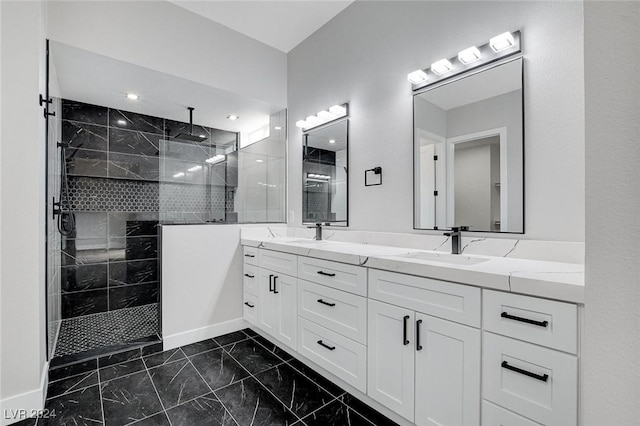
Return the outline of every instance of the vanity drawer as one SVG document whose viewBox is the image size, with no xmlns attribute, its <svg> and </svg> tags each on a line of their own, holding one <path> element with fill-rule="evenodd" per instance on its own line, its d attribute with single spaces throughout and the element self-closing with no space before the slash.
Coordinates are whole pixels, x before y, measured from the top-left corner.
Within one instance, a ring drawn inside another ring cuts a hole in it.
<svg viewBox="0 0 640 426">
<path fill-rule="evenodd" d="M 362 392 L 366 393 L 366 373 L 367 369 L 366 356 L 366 347 L 334 332 L 303 318 L 298 319 L 298 352 L 309 359 Z"/>
<path fill-rule="evenodd" d="M 479 328 L 481 316 L 481 292 L 480 288 L 431 279 L 390 272 L 371 269 L 369 273 L 369 298 L 400 306 L 430 315 Z"/>
<path fill-rule="evenodd" d="M 257 296 L 258 294 L 258 267 L 245 262 L 243 270 L 243 277 L 244 289 L 245 293 L 250 293 Z"/>
<path fill-rule="evenodd" d="M 298 259 L 298 268 L 299 278 L 363 296 L 367 296 L 367 269 L 363 267 L 319 259 L 300 256 Z"/>
<path fill-rule="evenodd" d="M 490 333 L 483 332 L 483 398 L 547 426 L 575 426 L 577 422 L 577 357 L 568 354 Z"/>
<path fill-rule="evenodd" d="M 259 317 L 258 313 L 259 307 L 258 297 L 252 294 L 245 292 L 244 295 L 244 302 L 243 306 L 244 310 L 244 319 L 255 326 L 259 326 Z"/>
<path fill-rule="evenodd" d="M 297 256 L 292 254 L 279 252 L 270 250 L 260 249 L 259 252 L 259 266 L 266 269 L 295 277 L 297 276 Z"/>
<path fill-rule="evenodd" d="M 303 317 L 362 344 L 366 344 L 367 334 L 367 305 L 366 298 L 299 279 L 298 284 L 298 314 Z"/>
<path fill-rule="evenodd" d="M 258 266 L 258 249 L 254 247 L 244 246 L 243 247 L 243 258 L 245 263 L 248 264 L 254 265 Z"/>
<path fill-rule="evenodd" d="M 577 306 L 573 304 L 495 291 L 484 290 L 483 301 L 483 321 L 484 329 L 499 334 L 572 353 L 577 355 L 578 335 L 578 322 Z"/>
<path fill-rule="evenodd" d="M 541 426 L 540 424 L 512 412 L 487 401 L 482 401 L 482 426 Z"/>
</svg>

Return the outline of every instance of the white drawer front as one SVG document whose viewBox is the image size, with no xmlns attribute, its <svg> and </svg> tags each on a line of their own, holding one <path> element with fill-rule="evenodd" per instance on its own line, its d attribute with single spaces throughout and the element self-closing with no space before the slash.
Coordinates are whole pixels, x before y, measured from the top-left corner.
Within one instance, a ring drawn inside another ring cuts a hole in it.
<svg viewBox="0 0 640 426">
<path fill-rule="evenodd" d="M 427 314 L 476 327 L 480 327 L 481 309 L 480 288 L 431 279 L 371 269 L 369 273 L 369 297 L 378 300 L 418 311 Z"/>
<path fill-rule="evenodd" d="M 244 292 L 244 306 L 243 304 L 244 311 L 244 319 L 250 323 L 257 326 L 259 325 L 258 316 L 259 305 L 257 296 Z"/>
<path fill-rule="evenodd" d="M 521 416 L 487 401 L 482 401 L 482 426 L 541 426 L 540 424 Z"/>
<path fill-rule="evenodd" d="M 244 290 L 246 293 L 250 293 L 256 296 L 258 295 L 258 267 L 245 262 L 243 270 L 243 276 Z"/>
<path fill-rule="evenodd" d="M 278 272 L 295 277 L 297 274 L 297 256 L 291 254 L 262 249 L 259 249 L 259 267 Z"/>
<path fill-rule="evenodd" d="M 577 328 L 577 305 L 532 297 L 487 290 L 484 290 L 483 301 L 483 323 L 486 330 L 545 346 L 576 354 L 578 337 Z"/>
<path fill-rule="evenodd" d="M 298 284 L 298 314 L 335 332 L 366 345 L 367 307 L 366 298 L 299 279 Z"/>
<path fill-rule="evenodd" d="M 577 422 L 577 357 L 575 356 L 490 333 L 483 332 L 483 398 L 547 426 L 575 426 Z"/>
<path fill-rule="evenodd" d="M 366 357 L 366 347 L 303 318 L 298 318 L 298 352 L 309 359 L 362 392 L 366 392 L 366 372 L 367 368 Z"/>
<path fill-rule="evenodd" d="M 258 266 L 258 249 L 254 247 L 243 246 L 243 258 L 245 263 Z"/>
<path fill-rule="evenodd" d="M 350 292 L 362 296 L 366 296 L 367 292 L 367 269 L 363 267 L 318 259 L 305 257 L 300 256 L 298 260 L 298 277 L 313 282 L 326 285 L 341 290 Z"/>
</svg>

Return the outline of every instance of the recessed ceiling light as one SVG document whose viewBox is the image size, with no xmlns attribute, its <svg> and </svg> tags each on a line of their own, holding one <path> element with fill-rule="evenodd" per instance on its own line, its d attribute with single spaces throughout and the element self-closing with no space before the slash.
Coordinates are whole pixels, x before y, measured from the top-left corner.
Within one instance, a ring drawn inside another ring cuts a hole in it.
<svg viewBox="0 0 640 426">
<path fill-rule="evenodd" d="M 199 137 L 204 139 L 205 137 L 206 139 L 206 135 L 202 134 L 200 134 Z"/>
<path fill-rule="evenodd" d="M 476 61 L 480 59 L 481 55 L 479 50 L 476 46 L 472 46 L 458 53 L 458 58 L 460 62 L 466 65 Z"/>
<path fill-rule="evenodd" d="M 131 93 L 127 93 L 126 95 L 127 99 L 132 100 L 138 100 L 139 98 L 140 97 L 136 94 Z"/>
<path fill-rule="evenodd" d="M 331 144 L 335 144 L 336 142 L 336 140 L 334 139 L 330 139 L 328 142 Z"/>
<path fill-rule="evenodd" d="M 190 171 L 188 172 L 194 172 L 199 170 L 202 169 L 202 166 L 199 165 L 197 166 L 192 167 L 186 170 Z"/>
<path fill-rule="evenodd" d="M 275 126 L 274 129 L 276 130 L 280 130 L 283 128 L 280 126 Z"/>
<path fill-rule="evenodd" d="M 442 59 L 432 64 L 431 65 L 431 69 L 436 75 L 440 75 L 452 70 L 452 66 L 451 62 L 446 59 Z"/>
<path fill-rule="evenodd" d="M 124 120 L 120 119 L 118 121 L 117 119 L 117 124 L 121 125 L 125 125 L 128 123 Z"/>
<path fill-rule="evenodd" d="M 228 119 L 234 121 L 239 119 L 240 117 L 236 115 L 232 114 L 227 116 Z"/>
<path fill-rule="evenodd" d="M 513 36 L 510 32 L 506 32 L 501 34 L 490 39 L 489 43 L 491 48 L 496 52 L 504 50 L 514 45 L 515 42 Z"/>
<path fill-rule="evenodd" d="M 407 77 L 408 81 L 412 83 L 413 84 L 419 84 L 427 80 L 427 74 L 422 70 L 416 70 L 416 71 L 409 73 Z"/>
<path fill-rule="evenodd" d="M 256 162 L 261 163 L 265 160 L 259 159 L 257 159 Z"/>
<path fill-rule="evenodd" d="M 179 178 L 185 176 L 185 173 L 184 172 L 180 172 L 175 174 L 174 173 L 173 178 Z"/>
</svg>

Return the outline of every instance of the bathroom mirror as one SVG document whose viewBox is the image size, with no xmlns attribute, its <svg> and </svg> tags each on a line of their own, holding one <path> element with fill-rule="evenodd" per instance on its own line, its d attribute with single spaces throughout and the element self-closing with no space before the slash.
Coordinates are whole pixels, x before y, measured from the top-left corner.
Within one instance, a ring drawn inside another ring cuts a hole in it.
<svg viewBox="0 0 640 426">
<path fill-rule="evenodd" d="M 348 119 L 343 119 L 303 133 L 303 223 L 329 223 L 333 225 L 348 226 Z"/>
<path fill-rule="evenodd" d="M 454 80 L 415 94 L 414 103 L 414 229 L 446 229 L 456 226 L 467 225 L 471 231 L 524 233 L 524 200 L 523 167 L 524 140 L 523 127 L 523 60 L 520 58 L 476 72 L 465 74 Z"/>
</svg>

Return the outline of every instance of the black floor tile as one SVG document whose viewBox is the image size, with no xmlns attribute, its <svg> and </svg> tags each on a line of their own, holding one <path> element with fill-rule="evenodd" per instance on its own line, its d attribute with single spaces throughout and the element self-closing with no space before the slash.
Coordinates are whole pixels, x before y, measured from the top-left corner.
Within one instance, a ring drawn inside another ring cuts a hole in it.
<svg viewBox="0 0 640 426">
<path fill-rule="evenodd" d="M 303 423 L 309 426 L 373 426 L 373 424 L 338 400 L 335 401 L 307 416 L 302 419 Z"/>
<path fill-rule="evenodd" d="M 225 347 L 224 349 L 230 354 L 245 368 L 252 374 L 256 374 L 267 369 L 275 366 L 283 362 L 282 360 L 270 351 L 252 339 L 248 339 Z"/>
<path fill-rule="evenodd" d="M 166 364 L 183 359 L 185 359 L 185 355 L 181 349 L 177 348 L 178 349 L 174 349 L 158 353 L 143 358 L 147 368 L 151 368 Z"/>
<path fill-rule="evenodd" d="M 242 330 L 245 333 L 250 337 L 253 337 L 258 336 L 258 333 L 253 330 L 250 328 L 246 328 Z"/>
<path fill-rule="evenodd" d="M 142 348 L 142 356 L 146 356 L 159 353 L 163 351 L 163 342 L 158 342 L 160 343 L 156 343 L 148 345 Z"/>
<path fill-rule="evenodd" d="M 284 350 L 264 337 L 257 335 L 253 339 L 265 347 L 276 355 L 280 358 L 286 361 L 293 359 L 293 356 L 292 356 Z"/>
<path fill-rule="evenodd" d="M 345 404 L 355 411 L 357 412 L 377 426 L 398 426 L 396 423 L 380 413 L 352 395 L 347 393 L 339 399 Z"/>
<path fill-rule="evenodd" d="M 150 416 L 162 411 L 163 408 L 157 395 L 150 378 L 146 371 L 142 371 L 128 376 L 102 383 L 102 396 L 106 426 L 117 425 L 124 425 Z"/>
<path fill-rule="evenodd" d="M 322 387 L 324 389 L 336 397 L 341 395 L 346 392 L 340 387 L 323 376 L 300 361 L 296 359 L 293 359 L 287 363 Z"/>
<path fill-rule="evenodd" d="M 105 356 L 98 359 L 98 366 L 101 370 L 104 367 L 129 361 L 141 357 L 141 351 L 139 347 L 135 349 L 121 352 Z"/>
<path fill-rule="evenodd" d="M 222 336 L 216 337 L 214 340 L 221 346 L 223 346 L 245 340 L 249 337 L 241 331 L 230 333 Z"/>
<path fill-rule="evenodd" d="M 93 371 L 81 374 L 49 383 L 47 391 L 47 397 L 48 399 L 83 389 L 87 387 L 93 386 L 98 384 L 98 376 L 97 371 Z"/>
<path fill-rule="evenodd" d="M 23 419 L 15 423 L 12 423 L 11 426 L 35 426 L 37 421 L 37 418 L 34 417 L 30 418 Z M 19 418 L 21 417 L 17 417 L 15 418 Z"/>
<path fill-rule="evenodd" d="M 47 400 L 45 405 L 45 409 L 49 416 L 38 420 L 38 425 L 43 426 L 73 425 L 84 426 L 94 426 L 103 424 L 99 387 L 98 385 Z"/>
<path fill-rule="evenodd" d="M 237 424 L 214 394 L 209 394 L 182 404 L 166 411 L 171 421 L 171 426 L 191 426 L 195 425 L 226 426 L 236 426 Z"/>
<path fill-rule="evenodd" d="M 160 398 L 166 410 L 192 399 L 202 396 L 210 392 L 209 388 L 201 377 L 191 364 L 189 360 L 185 359 L 148 370 Z"/>
<path fill-rule="evenodd" d="M 228 410 L 240 426 L 282 426 L 291 425 L 299 420 L 294 414 L 253 378 L 248 378 L 244 380 L 216 391 L 215 394 Z"/>
<path fill-rule="evenodd" d="M 334 397 L 315 383 L 287 364 L 281 365 L 267 370 L 255 376 L 256 379 L 279 399 L 286 404 L 288 408 L 301 418 L 325 405 L 336 398 Z"/>
<path fill-rule="evenodd" d="M 157 414 L 136 422 L 129 424 L 132 426 L 172 426 L 168 419 L 168 418 L 164 411 Z"/>
<path fill-rule="evenodd" d="M 140 371 L 145 370 L 145 366 L 141 358 L 137 358 L 123 363 L 111 365 L 100 369 L 100 381 L 103 382 L 128 375 Z"/>
<path fill-rule="evenodd" d="M 62 367 L 54 368 L 50 369 L 49 374 L 49 381 L 51 382 L 65 378 L 84 373 L 89 372 L 93 370 L 97 370 L 97 359 L 93 359 L 86 361 L 77 363 Z"/>
<path fill-rule="evenodd" d="M 199 354 L 191 358 L 193 364 L 205 380 L 211 389 L 215 390 L 223 387 L 248 377 L 249 373 L 234 359 L 226 352 L 221 349 L 217 349 Z"/>
<path fill-rule="evenodd" d="M 182 351 L 184 352 L 186 356 L 190 357 L 199 353 L 218 348 L 221 347 L 212 339 L 209 339 L 202 341 L 191 344 L 181 347 Z"/>
</svg>

